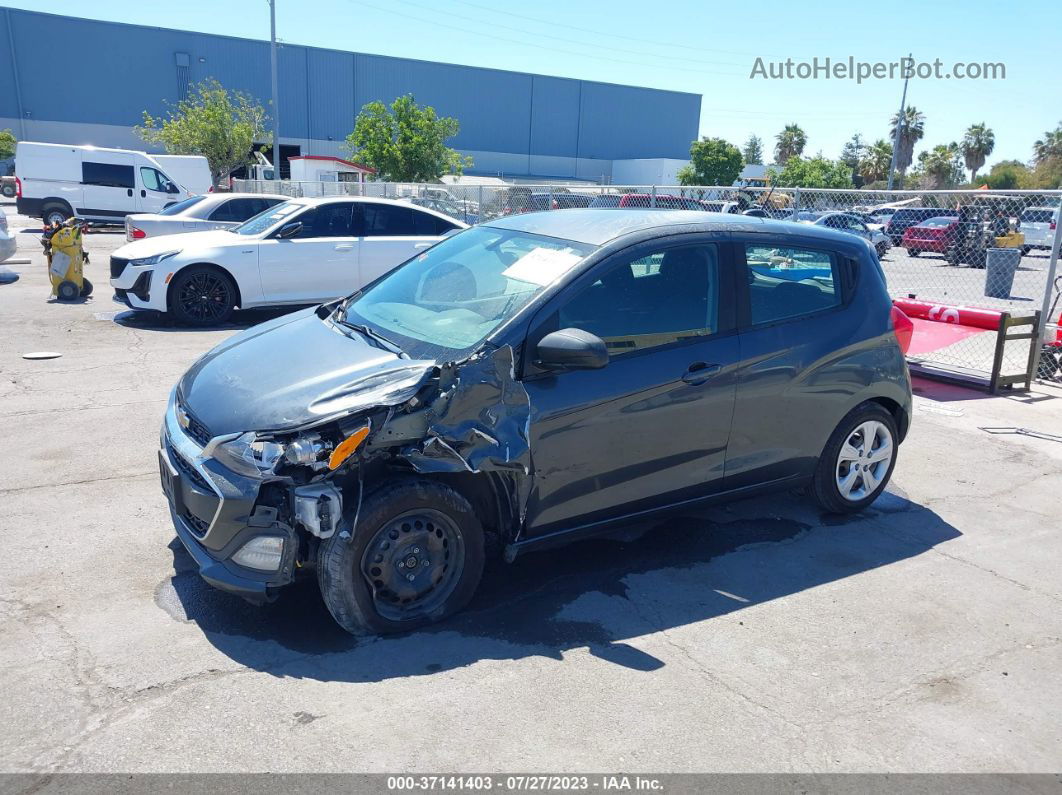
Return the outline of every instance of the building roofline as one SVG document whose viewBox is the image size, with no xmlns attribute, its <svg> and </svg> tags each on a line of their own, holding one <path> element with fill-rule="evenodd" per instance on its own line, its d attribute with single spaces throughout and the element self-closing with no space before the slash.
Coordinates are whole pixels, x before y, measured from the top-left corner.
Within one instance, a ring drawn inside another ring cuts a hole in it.
<svg viewBox="0 0 1062 795">
<path fill-rule="evenodd" d="M 373 174 L 377 173 L 376 169 L 351 161 L 334 156 L 326 155 L 299 155 L 288 158 L 289 161 L 298 160 L 309 160 L 338 162 L 365 172 Z"/>
<path fill-rule="evenodd" d="M 579 78 L 533 72 L 526 72 L 442 61 L 438 61 L 349 50 L 341 50 L 314 45 L 278 41 L 278 49 L 287 46 L 347 55 L 356 55 L 417 63 L 465 68 L 528 77 L 538 77 L 604 86 L 636 89 L 697 98 L 703 101 L 703 95 L 698 93 Z M 15 8 L 2 7 L 9 14 L 20 14 L 69 20 L 79 22 L 113 25 L 166 32 L 173 32 L 267 45 L 268 41 L 262 39 L 243 37 L 217 33 L 109 20 L 86 17 L 81 17 Z"/>
</svg>

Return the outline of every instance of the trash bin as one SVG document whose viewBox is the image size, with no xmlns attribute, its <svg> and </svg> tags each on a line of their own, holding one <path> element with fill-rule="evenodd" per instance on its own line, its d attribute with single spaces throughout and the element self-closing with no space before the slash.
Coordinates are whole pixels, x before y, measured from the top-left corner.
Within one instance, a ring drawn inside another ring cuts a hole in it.
<svg viewBox="0 0 1062 795">
<path fill-rule="evenodd" d="M 1010 298 L 1015 273 L 1021 258 L 1021 250 L 1016 248 L 988 248 L 986 254 L 986 267 L 985 296 L 997 298 Z"/>
</svg>

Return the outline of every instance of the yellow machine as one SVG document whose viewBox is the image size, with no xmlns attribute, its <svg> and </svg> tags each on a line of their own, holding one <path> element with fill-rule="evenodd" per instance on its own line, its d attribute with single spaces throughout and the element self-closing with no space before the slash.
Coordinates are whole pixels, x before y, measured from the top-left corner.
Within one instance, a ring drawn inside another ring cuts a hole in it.
<svg viewBox="0 0 1062 795">
<path fill-rule="evenodd" d="M 52 294 L 61 301 L 70 301 L 90 295 L 92 291 L 92 283 L 83 276 L 83 268 L 88 259 L 82 244 L 82 227 L 78 219 L 72 218 L 46 232 L 43 241 L 46 245 Z"/>
<path fill-rule="evenodd" d="M 994 239 L 996 248 L 1022 248 L 1024 245 L 1025 237 L 1023 233 L 1019 232 L 1011 232 L 1002 236 L 996 236 Z"/>
</svg>

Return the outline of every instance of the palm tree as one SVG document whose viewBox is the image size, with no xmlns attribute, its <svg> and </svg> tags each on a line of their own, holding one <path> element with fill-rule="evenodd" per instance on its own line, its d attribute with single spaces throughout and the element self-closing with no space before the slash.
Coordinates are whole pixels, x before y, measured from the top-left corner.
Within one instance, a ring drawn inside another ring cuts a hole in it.
<svg viewBox="0 0 1062 795">
<path fill-rule="evenodd" d="M 913 161 L 913 151 L 915 143 L 924 136 L 924 115 L 913 106 L 908 106 L 904 112 L 902 120 L 899 113 L 895 114 L 891 121 L 890 138 L 896 140 L 897 127 L 900 127 L 899 143 L 896 155 L 896 166 L 902 178 Z"/>
<path fill-rule="evenodd" d="M 782 132 L 776 136 L 775 158 L 778 165 L 784 165 L 791 157 L 800 156 L 807 142 L 807 135 L 796 123 L 786 125 Z"/>
<path fill-rule="evenodd" d="M 971 171 L 971 183 L 975 182 L 977 171 L 985 164 L 986 158 L 993 152 L 995 141 L 993 131 L 983 123 L 971 125 L 966 131 L 960 146 L 960 150 L 964 158 L 966 168 Z"/>
<path fill-rule="evenodd" d="M 864 154 L 858 165 L 859 172 L 867 184 L 886 179 L 891 164 L 892 154 L 892 144 L 883 139 L 879 139 L 864 150 Z"/>
<path fill-rule="evenodd" d="M 960 160 L 961 147 L 953 142 L 948 144 L 937 145 L 928 151 L 923 151 L 918 158 L 924 172 L 930 183 L 930 189 L 941 189 L 951 187 L 961 178 L 962 164 Z"/>
<path fill-rule="evenodd" d="M 1034 164 L 1038 165 L 1050 159 L 1055 158 L 1062 157 L 1062 123 L 1053 131 L 1047 131 L 1042 139 L 1037 140 L 1033 145 L 1034 155 Z"/>
</svg>

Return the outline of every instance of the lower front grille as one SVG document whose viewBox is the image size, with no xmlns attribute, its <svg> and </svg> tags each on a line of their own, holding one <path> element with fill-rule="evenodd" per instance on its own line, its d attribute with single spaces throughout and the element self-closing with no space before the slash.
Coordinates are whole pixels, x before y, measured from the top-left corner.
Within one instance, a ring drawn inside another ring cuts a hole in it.
<svg viewBox="0 0 1062 795">
<path fill-rule="evenodd" d="M 188 511 L 185 511 L 182 518 L 198 536 L 204 536 L 209 528 L 209 523 L 192 514 Z"/>
<path fill-rule="evenodd" d="M 111 278 L 119 278 L 128 264 L 128 259 L 119 258 L 111 256 L 110 261 L 110 274 Z"/>
</svg>

